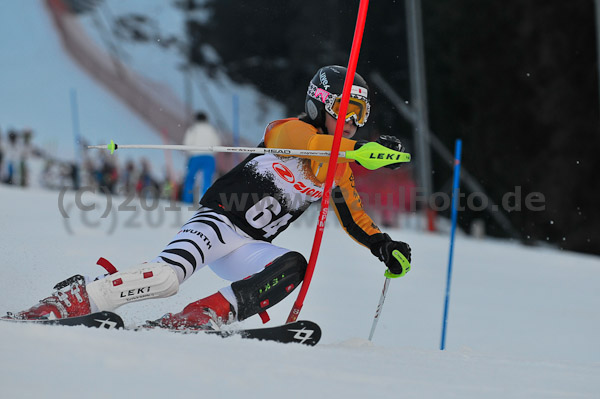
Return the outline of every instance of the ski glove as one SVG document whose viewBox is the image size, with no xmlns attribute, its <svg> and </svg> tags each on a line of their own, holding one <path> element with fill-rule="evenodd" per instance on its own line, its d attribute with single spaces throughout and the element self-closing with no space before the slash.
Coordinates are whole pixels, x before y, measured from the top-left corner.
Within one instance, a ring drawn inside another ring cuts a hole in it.
<svg viewBox="0 0 600 399">
<path fill-rule="evenodd" d="M 411 252 L 411 248 L 407 243 L 399 241 L 393 241 L 388 234 L 383 234 L 383 239 L 372 244 L 370 248 L 372 253 L 381 261 L 385 263 L 388 269 L 386 273 L 386 277 L 394 278 L 403 276 L 410 270 Z"/>
<path fill-rule="evenodd" d="M 375 141 L 379 144 L 387 148 L 400 152 L 404 152 L 405 150 L 401 143 L 399 139 L 393 136 L 382 135 Z M 368 143 L 370 141 L 362 140 L 358 140 L 355 145 L 354 150 L 358 150 L 362 146 Z M 391 169 L 395 170 L 401 167 L 404 163 L 396 163 L 394 164 L 390 164 L 383 167 Z M 357 160 L 356 163 L 360 165 L 360 164 Z"/>
<path fill-rule="evenodd" d="M 402 152 L 406 152 L 400 141 L 397 137 L 393 136 L 386 135 L 382 135 L 375 141 L 379 144 L 395 151 Z M 386 165 L 385 167 L 390 169 L 395 170 L 401 167 L 404 163 L 396 163 L 394 164 Z"/>
</svg>

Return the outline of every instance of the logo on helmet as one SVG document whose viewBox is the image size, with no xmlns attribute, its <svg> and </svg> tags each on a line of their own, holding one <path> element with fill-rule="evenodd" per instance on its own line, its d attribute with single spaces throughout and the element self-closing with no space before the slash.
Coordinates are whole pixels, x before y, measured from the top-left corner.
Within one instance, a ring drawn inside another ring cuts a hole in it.
<svg viewBox="0 0 600 399">
<path fill-rule="evenodd" d="M 324 90 L 328 90 L 330 86 L 326 75 L 325 72 L 326 71 L 321 70 L 319 77 L 321 85 L 326 89 Z"/>
<path fill-rule="evenodd" d="M 325 90 L 320 88 L 316 88 L 314 95 L 314 96 L 316 99 L 320 99 L 321 102 L 326 103 L 328 97 L 332 94 Z"/>
<path fill-rule="evenodd" d="M 295 182 L 295 178 L 292 172 L 289 168 L 284 165 L 280 163 L 273 163 L 272 166 L 279 176 L 287 182 L 289 183 L 293 183 Z"/>
<path fill-rule="evenodd" d="M 366 88 L 354 85 L 352 85 L 351 89 L 351 93 L 352 95 L 361 96 L 365 98 L 369 97 L 368 96 L 368 91 Z"/>
</svg>

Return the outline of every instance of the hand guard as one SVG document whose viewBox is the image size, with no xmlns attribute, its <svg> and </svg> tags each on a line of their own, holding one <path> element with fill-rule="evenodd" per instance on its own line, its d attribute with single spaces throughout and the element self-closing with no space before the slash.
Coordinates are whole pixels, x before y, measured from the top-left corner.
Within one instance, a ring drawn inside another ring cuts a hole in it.
<svg viewBox="0 0 600 399">
<path fill-rule="evenodd" d="M 383 234 L 383 239 L 371 245 L 371 252 L 381 261 L 385 263 L 389 270 L 384 274 L 389 278 L 395 278 L 403 276 L 410 270 L 411 252 L 410 246 L 406 243 L 399 241 L 393 241 L 388 234 Z"/>
<path fill-rule="evenodd" d="M 382 135 L 375 141 L 379 144 L 395 151 L 402 152 L 406 152 L 400 141 L 397 137 L 393 136 L 386 135 Z M 403 163 L 397 163 L 395 164 L 386 165 L 385 167 L 390 169 L 395 170 L 401 167 Z"/>
<path fill-rule="evenodd" d="M 375 141 L 379 144 L 383 146 L 392 150 L 400 152 L 404 152 L 405 150 L 401 143 L 399 139 L 393 136 L 382 135 Z M 355 145 L 354 150 L 357 150 L 370 141 L 364 140 L 357 140 Z M 391 169 L 395 170 L 401 167 L 403 163 L 401 161 L 400 163 L 390 164 L 383 167 Z M 361 165 L 358 161 L 354 161 L 359 165 Z"/>
<path fill-rule="evenodd" d="M 369 141 L 360 139 L 362 140 L 357 140 L 355 146 L 354 145 L 354 150 L 357 150 L 364 145 L 368 143 L 369 143 Z M 355 162 L 356 164 L 362 166 L 360 162 L 356 161 Z"/>
</svg>

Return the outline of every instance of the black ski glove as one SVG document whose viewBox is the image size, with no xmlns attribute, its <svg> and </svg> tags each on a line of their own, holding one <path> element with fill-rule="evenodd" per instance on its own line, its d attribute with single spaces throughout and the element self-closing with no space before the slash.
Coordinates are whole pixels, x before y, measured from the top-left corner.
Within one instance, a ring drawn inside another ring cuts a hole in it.
<svg viewBox="0 0 600 399">
<path fill-rule="evenodd" d="M 379 144 L 395 151 L 402 152 L 406 152 L 400 141 L 397 137 L 393 136 L 386 135 L 382 135 L 375 141 Z M 401 167 L 404 163 L 396 163 L 394 164 L 386 165 L 385 167 L 390 169 L 395 170 Z"/>
<path fill-rule="evenodd" d="M 407 243 L 399 241 L 393 241 L 388 234 L 382 234 L 382 239 L 372 244 L 370 248 L 372 253 L 381 261 L 385 263 L 389 271 L 386 275 L 388 277 L 400 277 L 406 274 L 410 270 L 411 254 L 411 248 Z M 408 262 L 404 262 L 403 256 Z"/>
<path fill-rule="evenodd" d="M 356 140 L 355 147 L 354 145 L 354 150 L 357 150 L 364 145 L 368 143 L 369 143 L 369 141 L 361 139 L 362 140 Z"/>
</svg>

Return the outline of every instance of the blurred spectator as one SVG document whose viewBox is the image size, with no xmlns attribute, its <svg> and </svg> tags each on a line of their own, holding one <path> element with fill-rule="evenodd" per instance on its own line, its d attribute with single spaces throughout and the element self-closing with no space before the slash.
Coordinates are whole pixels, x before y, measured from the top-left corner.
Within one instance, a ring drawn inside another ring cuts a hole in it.
<svg viewBox="0 0 600 399">
<path fill-rule="evenodd" d="M 79 188 L 78 183 L 79 185 L 79 168 L 75 163 L 63 161 L 46 156 L 44 156 L 44 165 L 40 175 L 39 176 L 39 182 L 40 186 L 49 189 L 61 189 L 64 187 L 69 187 L 75 190 Z"/>
<path fill-rule="evenodd" d="M 98 179 L 96 173 L 96 168 L 92 159 L 86 154 L 83 159 L 82 168 L 82 180 L 83 186 L 88 187 L 93 186 L 97 186 Z"/>
<path fill-rule="evenodd" d="M 29 175 L 28 160 L 33 154 L 33 149 L 31 141 L 33 132 L 29 129 L 25 129 L 22 134 L 22 140 L 23 138 L 22 147 L 20 153 L 19 172 L 20 170 L 20 182 L 19 182 L 22 187 L 26 187 L 28 185 Z"/>
<path fill-rule="evenodd" d="M 101 167 L 99 173 L 99 182 L 100 186 L 106 187 L 111 194 L 116 194 L 116 185 L 118 181 L 118 171 L 116 163 L 116 158 L 107 154 L 103 151 L 102 162 Z"/>
<path fill-rule="evenodd" d="M 149 161 L 144 157 L 141 162 L 142 164 L 141 170 L 136 187 L 136 191 L 140 197 L 144 196 L 146 198 L 154 198 L 159 196 L 160 192 L 159 185 L 152 175 L 151 171 L 151 167 Z"/>
<path fill-rule="evenodd" d="M 72 186 L 74 190 L 78 190 L 80 187 L 79 165 L 75 162 L 72 162 L 68 164 L 69 166 L 68 172 L 71 180 Z"/>
<path fill-rule="evenodd" d="M 128 197 L 134 194 L 136 190 L 136 186 L 135 182 L 136 176 L 136 172 L 134 162 L 131 160 L 127 160 L 124 171 L 121 174 L 121 181 L 123 192 Z"/>
<path fill-rule="evenodd" d="M 34 146 L 33 139 L 33 132 L 29 129 L 25 129 L 20 133 L 14 129 L 10 129 L 4 138 L 0 130 L 0 183 L 30 186 L 35 178 L 38 185 L 48 189 L 61 189 L 66 187 L 78 190 L 81 186 L 96 189 L 101 187 L 113 194 L 120 194 L 130 197 L 135 195 L 142 196 L 146 199 L 162 198 L 172 200 L 181 200 L 182 182 L 180 178 L 176 180 L 166 177 L 162 180 L 154 177 L 151 170 L 151 163 L 145 158 L 141 159 L 139 167 L 131 158 L 123 165 L 119 165 L 117 157 L 111 155 L 106 151 L 87 151 L 87 144 L 83 146 L 81 166 L 74 161 L 62 160 L 51 155 L 57 152 L 52 150 L 42 151 Z M 39 168 L 35 167 L 31 168 L 30 163 L 33 157 L 41 158 Z"/>
<path fill-rule="evenodd" d="M 213 153 L 188 151 L 189 155 L 187 166 L 187 174 L 184 183 L 182 201 L 188 203 L 192 203 L 203 195 L 212 183 L 213 177 L 216 167 L 215 157 Z M 196 113 L 195 122 L 187 130 L 185 135 L 183 144 L 191 146 L 218 146 L 221 142 L 217 131 L 209 122 L 206 114 L 200 111 Z M 202 183 L 198 198 L 194 196 L 196 183 L 196 175 L 202 170 Z"/>
<path fill-rule="evenodd" d="M 164 171 L 164 176 L 161 185 L 161 189 L 160 198 L 165 199 L 172 201 L 180 200 L 179 194 L 181 183 L 175 176 L 173 172 L 170 168 L 166 167 Z"/>
<path fill-rule="evenodd" d="M 18 176 L 19 171 L 20 151 L 17 132 L 13 130 L 9 130 L 8 135 L 8 141 L 6 149 L 5 161 L 6 163 L 4 177 L 4 182 L 8 184 L 14 184 L 19 181 Z"/>
<path fill-rule="evenodd" d="M 173 200 L 177 199 L 176 196 L 176 184 L 169 179 L 168 178 L 163 181 L 163 182 L 161 190 L 161 198 L 166 199 L 173 199 Z"/>
<path fill-rule="evenodd" d="M 58 179 L 57 178 L 57 174 L 55 166 L 55 161 L 49 158 L 45 160 L 45 161 L 41 176 L 40 181 L 41 186 L 47 188 L 54 188 L 55 183 Z"/>
</svg>

